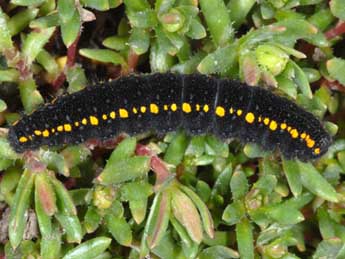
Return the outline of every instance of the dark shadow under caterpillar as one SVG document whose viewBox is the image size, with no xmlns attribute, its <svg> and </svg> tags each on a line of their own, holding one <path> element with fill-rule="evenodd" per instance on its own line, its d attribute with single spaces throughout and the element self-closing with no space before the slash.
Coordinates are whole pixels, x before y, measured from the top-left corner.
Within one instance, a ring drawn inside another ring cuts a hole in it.
<svg viewBox="0 0 345 259">
<path fill-rule="evenodd" d="M 125 132 L 131 135 L 153 130 L 163 133 L 176 130 L 181 127 L 192 135 L 208 133 L 214 134 L 223 139 L 230 138 L 237 138 L 244 142 L 254 142 L 269 150 L 278 147 L 286 158 L 298 158 L 302 160 L 307 160 L 317 158 L 326 152 L 331 142 L 331 137 L 323 128 L 319 120 L 287 99 L 277 96 L 260 87 L 251 87 L 234 80 L 216 78 L 198 74 L 184 75 L 165 73 L 167 74 L 133 75 L 109 82 L 86 88 L 79 92 L 58 98 L 56 102 L 43 106 L 30 115 L 26 115 L 9 129 L 9 140 L 15 151 L 20 152 L 37 148 L 43 145 L 53 146 L 65 143 L 79 143 L 91 138 L 107 139 L 120 133 Z"/>
</svg>

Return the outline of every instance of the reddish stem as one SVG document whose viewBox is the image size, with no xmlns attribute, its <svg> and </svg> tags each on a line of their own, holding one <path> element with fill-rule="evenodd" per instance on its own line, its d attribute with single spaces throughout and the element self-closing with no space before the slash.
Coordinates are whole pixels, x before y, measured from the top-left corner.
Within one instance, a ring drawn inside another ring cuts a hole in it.
<svg viewBox="0 0 345 259">
<path fill-rule="evenodd" d="M 345 33 L 345 21 L 340 21 L 336 24 L 337 25 L 326 32 L 325 33 L 326 38 L 328 39 L 332 39 L 340 35 Z"/>
<path fill-rule="evenodd" d="M 78 35 L 73 43 L 68 47 L 67 52 L 67 60 L 66 64 L 67 68 L 70 68 L 74 66 L 76 58 L 77 48 L 78 43 L 80 38 L 80 33 L 79 31 Z M 52 84 L 53 89 L 56 91 L 62 86 L 66 79 L 66 75 L 65 72 L 61 72 L 59 76 L 57 78 Z"/>
<path fill-rule="evenodd" d="M 132 49 L 130 49 L 128 55 L 128 72 L 130 73 L 134 72 L 138 63 L 139 58 L 139 54 L 138 56 Z"/>
<path fill-rule="evenodd" d="M 168 169 L 164 161 L 159 158 L 155 153 L 146 146 L 139 144 L 138 143 L 136 149 L 136 153 L 137 155 L 150 156 L 151 158 L 150 165 L 152 170 L 156 175 L 156 182 L 155 186 L 157 187 L 164 183 L 165 181 L 171 177 L 171 174 Z"/>
<path fill-rule="evenodd" d="M 323 80 L 322 78 L 320 85 L 324 85 L 329 88 L 329 89 L 334 90 L 345 93 L 345 89 L 344 85 L 341 84 L 337 81 L 330 81 L 324 78 Z"/>
<path fill-rule="evenodd" d="M 75 62 L 77 49 L 77 45 L 79 41 L 80 37 L 80 33 L 79 31 L 78 35 L 73 43 L 68 47 L 67 54 L 67 66 L 70 67 L 74 66 Z"/>
<path fill-rule="evenodd" d="M 66 75 L 62 72 L 55 80 L 52 84 L 53 90 L 57 91 L 63 84 L 64 83 L 66 79 Z"/>
</svg>

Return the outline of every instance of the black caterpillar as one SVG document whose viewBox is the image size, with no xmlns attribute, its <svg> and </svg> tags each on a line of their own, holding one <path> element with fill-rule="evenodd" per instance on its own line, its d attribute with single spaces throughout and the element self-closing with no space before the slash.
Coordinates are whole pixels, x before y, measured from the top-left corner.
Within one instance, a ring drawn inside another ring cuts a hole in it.
<svg viewBox="0 0 345 259">
<path fill-rule="evenodd" d="M 30 115 L 25 116 L 11 127 L 9 131 L 9 140 L 15 151 L 20 152 L 37 148 L 43 145 L 53 146 L 65 143 L 79 143 L 91 138 L 107 139 L 120 133 L 125 132 L 131 135 L 153 130 L 163 133 L 176 130 L 181 127 L 187 130 L 191 135 L 209 133 L 214 134 L 223 139 L 230 138 L 237 138 L 244 142 L 254 142 L 270 150 L 278 147 L 285 158 L 298 158 L 302 160 L 307 160 L 317 158 L 326 152 L 331 142 L 331 137 L 326 132 L 319 121 L 310 113 L 305 111 L 289 100 L 275 95 L 268 91 L 259 87 L 251 87 L 237 81 L 216 78 L 198 74 L 188 75 L 182 75 L 168 73 L 122 77 L 117 80 L 95 86 L 88 87 L 79 92 L 61 97 L 55 102 L 42 107 Z"/>
</svg>

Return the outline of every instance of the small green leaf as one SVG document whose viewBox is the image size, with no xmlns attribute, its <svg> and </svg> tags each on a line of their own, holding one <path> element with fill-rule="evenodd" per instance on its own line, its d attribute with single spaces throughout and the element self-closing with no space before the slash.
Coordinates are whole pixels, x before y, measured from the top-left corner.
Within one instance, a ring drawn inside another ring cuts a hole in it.
<svg viewBox="0 0 345 259">
<path fill-rule="evenodd" d="M 77 11 L 76 10 L 75 1 L 73 0 L 58 0 L 57 3 L 57 8 L 59 16 L 61 20 L 64 24 L 71 20 L 73 16 Z"/>
<path fill-rule="evenodd" d="M 84 242 L 71 250 L 67 252 L 63 259 L 77 259 L 81 258 L 86 259 L 93 259 L 104 252 L 109 246 L 111 242 L 111 239 L 107 237 L 95 237 L 97 238 L 89 239 L 90 240 Z"/>
<path fill-rule="evenodd" d="M 33 112 L 40 104 L 44 101 L 40 93 L 37 89 L 37 88 L 36 84 L 34 80 L 30 78 L 30 79 L 24 81 L 20 81 L 19 86 L 20 94 L 22 102 L 26 112 L 29 113 Z"/>
<path fill-rule="evenodd" d="M 234 201 L 235 200 L 240 199 L 244 197 L 248 190 L 248 182 L 245 174 L 241 168 L 237 168 L 234 172 L 231 179 L 230 184 L 230 186 Z"/>
<path fill-rule="evenodd" d="M 87 233 L 91 233 L 95 231 L 99 225 L 101 220 L 101 215 L 99 215 L 97 208 L 92 206 L 89 206 L 85 215 L 84 222 L 83 222 Z"/>
<path fill-rule="evenodd" d="M 234 202 L 228 205 L 223 212 L 222 218 L 227 224 L 232 225 L 239 223 L 241 220 L 245 215 L 245 209 L 244 205 L 242 201 L 234 201 Z"/>
<path fill-rule="evenodd" d="M 118 217 L 111 214 L 106 214 L 105 216 L 105 220 L 107 227 L 109 231 L 118 243 L 124 246 L 130 246 L 132 242 L 132 232 L 130 226 L 123 217 Z"/>
<path fill-rule="evenodd" d="M 134 51 L 137 55 L 141 55 L 145 53 L 148 49 L 150 44 L 150 35 L 148 31 L 141 29 L 135 28 L 134 27 L 128 40 L 128 43 L 129 45 Z"/>
<path fill-rule="evenodd" d="M 59 72 L 59 68 L 58 65 L 52 55 L 47 51 L 43 49 L 42 50 L 37 56 L 37 62 L 41 64 L 48 73 L 55 79 Z"/>
<path fill-rule="evenodd" d="M 69 83 L 68 89 L 68 93 L 72 93 L 77 92 L 85 88 L 87 85 L 88 84 L 86 76 L 81 66 L 77 65 L 67 69 L 66 74 L 68 83 Z"/>
<path fill-rule="evenodd" d="M 124 59 L 121 55 L 114 51 L 106 49 L 80 49 L 79 52 L 82 56 L 98 61 L 106 63 L 111 63 L 116 65 L 119 64 L 123 65 L 126 63 Z"/>
<path fill-rule="evenodd" d="M 345 1 L 343 0 L 331 0 L 329 4 L 330 4 L 330 9 L 333 15 L 342 20 L 345 20 Z"/>
<path fill-rule="evenodd" d="M 40 244 L 41 252 L 40 254 L 42 258 L 48 259 L 52 259 L 61 258 L 60 254 L 62 241 L 61 238 L 62 235 L 59 226 L 56 224 L 53 225 L 53 231 L 52 229 L 51 234 L 47 235 L 42 234 L 42 238 Z"/>
<path fill-rule="evenodd" d="M 35 184 L 35 198 L 37 198 L 37 200 L 36 204 L 39 203 L 43 210 L 46 215 L 51 216 L 57 211 L 56 202 L 56 198 L 55 193 L 47 175 L 46 171 L 43 172 L 36 175 Z"/>
<path fill-rule="evenodd" d="M 70 47 L 73 44 L 77 38 L 80 32 L 81 28 L 81 23 L 80 16 L 79 12 L 74 12 L 73 16 L 68 20 L 65 22 L 61 24 L 61 32 L 63 41 L 66 47 Z"/>
<path fill-rule="evenodd" d="M 298 165 L 303 186 L 305 187 L 311 192 L 319 196 L 324 199 L 332 202 L 336 202 L 338 201 L 338 197 L 337 193 L 333 187 L 328 183 L 316 169 L 313 165 L 309 163 L 305 163 L 298 161 Z"/>
<path fill-rule="evenodd" d="M 237 28 L 244 22 L 245 22 L 246 17 L 256 2 L 255 0 L 233 0 L 228 2 L 227 9 L 228 9 L 230 13 L 229 14 L 232 22 L 234 22 L 234 27 Z"/>
<path fill-rule="evenodd" d="M 147 254 L 149 250 L 155 246 L 159 245 L 166 232 L 169 222 L 171 207 L 170 203 L 171 197 L 171 192 L 158 192 L 155 196 L 152 204 L 150 210 L 146 223 L 144 231 L 141 242 L 140 255 L 143 256 Z"/>
<path fill-rule="evenodd" d="M 24 6 L 36 6 L 40 5 L 46 1 L 47 0 L 11 0 L 11 3 L 15 5 Z"/>
<path fill-rule="evenodd" d="M 231 25 L 230 18 L 228 11 L 223 0 L 216 0 L 212 1 L 206 0 L 200 0 L 201 9 L 206 20 L 207 25 L 213 39 L 216 45 L 220 46 L 224 46 L 232 38 L 233 34 L 233 29 Z M 217 15 L 215 15 L 214 10 L 217 10 Z"/>
<path fill-rule="evenodd" d="M 295 72 L 294 80 L 297 85 L 305 96 L 309 98 L 312 98 L 312 93 L 308 79 L 306 75 L 302 69 L 296 63 L 291 60 L 289 60 L 289 63 L 293 65 Z"/>
<path fill-rule="evenodd" d="M 237 44 L 235 43 L 222 48 L 219 48 L 215 51 L 208 54 L 200 63 L 197 68 L 200 73 L 206 74 L 221 73 L 225 73 L 229 70 L 234 66 L 235 66 L 238 53 L 237 52 Z"/>
<path fill-rule="evenodd" d="M 55 216 L 62 227 L 65 231 L 67 236 L 67 242 L 72 243 L 80 243 L 82 239 L 83 235 L 82 227 L 78 217 L 76 216 L 71 216 L 61 213 L 56 213 Z"/>
<path fill-rule="evenodd" d="M 34 19 L 38 13 L 39 10 L 35 8 L 27 8 L 11 17 L 11 18 L 8 22 L 8 28 L 11 34 L 11 36 L 13 36 L 17 34 L 23 30 L 28 25 L 30 21 Z"/>
<path fill-rule="evenodd" d="M 209 258 L 216 259 L 225 259 L 240 258 L 240 256 L 238 252 L 232 249 L 225 246 L 211 246 L 213 247 L 209 247 L 203 250 L 198 257 L 200 259 L 211 259 Z"/>
<path fill-rule="evenodd" d="M 252 259 L 254 259 L 254 244 L 253 236 L 252 227 L 250 223 L 247 219 L 243 219 L 240 223 L 236 224 L 236 237 L 239 251 L 240 255 L 241 258 Z"/>
<path fill-rule="evenodd" d="M 179 188 L 192 200 L 194 204 L 197 208 L 200 214 L 202 221 L 204 229 L 204 230 L 210 238 L 214 238 L 214 225 L 212 217 L 210 212 L 205 204 L 200 198 L 197 194 L 196 194 L 189 188 L 185 186 L 179 184 Z"/>
<path fill-rule="evenodd" d="M 19 74 L 18 70 L 14 69 L 9 69 L 5 70 L 0 70 L 0 82 L 17 82 L 19 78 Z M 1 41 L 1 38 L 0 40 Z M 1 45 L 1 42 L 0 43 Z"/>
<path fill-rule="evenodd" d="M 50 181 L 52 184 L 54 188 L 56 193 L 59 211 L 62 212 L 67 215 L 73 216 L 77 214 L 76 208 L 71 197 L 66 188 L 60 181 L 53 177 L 49 177 Z"/>
<path fill-rule="evenodd" d="M 143 181 L 141 182 L 134 182 L 125 184 L 121 189 L 121 200 L 129 202 L 129 206 L 133 217 L 137 224 L 139 224 L 144 220 L 146 212 L 148 196 L 149 196 L 153 193 L 153 189 L 151 185 Z"/>
<path fill-rule="evenodd" d="M 206 30 L 202 24 L 199 20 L 195 18 L 196 19 L 192 19 L 189 29 L 189 31 L 185 34 L 192 39 L 198 40 L 201 39 L 205 38 L 207 35 Z"/>
<path fill-rule="evenodd" d="M 3 173 L 2 178 L 0 182 L 0 192 L 1 194 L 5 194 L 9 193 L 13 191 L 17 185 L 20 179 L 21 175 L 21 173 L 19 169 L 15 167 L 12 167 L 8 169 Z"/>
<path fill-rule="evenodd" d="M 111 184 L 120 183 L 134 179 L 146 175 L 150 168 L 150 158 L 145 156 L 138 156 L 136 157 L 132 157 L 125 160 L 120 161 L 116 162 L 108 162 L 106 166 L 98 178 L 99 181 L 103 184 Z"/>
<path fill-rule="evenodd" d="M 119 51 L 123 50 L 127 48 L 128 41 L 128 37 L 126 36 L 120 37 L 122 36 L 110 36 L 112 37 L 107 37 L 102 43 L 105 47 Z"/>
<path fill-rule="evenodd" d="M 20 180 L 16 189 L 16 193 L 11 207 L 11 211 L 9 221 L 9 238 L 11 245 L 14 249 L 18 247 L 22 240 L 24 235 L 24 231 L 26 226 L 26 220 L 25 213 L 28 208 L 30 204 L 30 199 L 34 183 L 35 175 L 34 173 L 28 170 L 25 170 Z"/>
<path fill-rule="evenodd" d="M 288 183 L 290 187 L 291 191 L 295 197 L 299 196 L 302 192 L 302 188 L 301 177 L 300 177 L 298 164 L 294 161 L 292 160 L 288 160 L 284 159 L 282 160 L 283 164 L 283 167 L 285 174 L 287 178 Z"/>
<path fill-rule="evenodd" d="M 341 239 L 337 238 L 331 238 L 333 239 L 324 240 L 319 243 L 317 247 L 317 249 L 314 255 L 313 254 L 313 259 L 340 259 L 345 258 L 345 245 L 343 241 Z"/>
<path fill-rule="evenodd" d="M 109 0 L 82 0 L 81 2 L 83 6 L 90 8 L 92 8 L 101 11 L 106 11 L 110 9 Z"/>
<path fill-rule="evenodd" d="M 2 112 L 6 110 L 7 108 L 7 104 L 6 106 L 5 100 L 4 102 L 1 98 L 0 100 L 0 112 Z"/>
<path fill-rule="evenodd" d="M 32 63 L 40 52 L 45 44 L 46 44 L 52 35 L 55 30 L 55 28 L 54 27 L 50 28 L 44 29 L 39 32 L 37 32 L 33 31 L 28 34 L 23 43 L 22 48 L 22 53 L 25 58 L 28 65 Z"/>
<path fill-rule="evenodd" d="M 337 80 L 342 84 L 344 85 L 345 83 L 345 75 L 343 72 L 345 68 L 345 60 L 340 58 L 333 58 L 329 60 L 328 60 L 326 64 L 328 72 L 330 73 L 331 77 L 332 77 L 336 80 Z"/>
<path fill-rule="evenodd" d="M 173 191 L 171 201 L 172 211 L 175 218 L 184 226 L 188 233 L 190 237 L 195 243 L 200 244 L 203 238 L 202 223 L 198 212 L 193 202 L 187 195 L 177 189 Z"/>
<path fill-rule="evenodd" d="M 179 164 L 180 164 L 183 158 L 186 149 L 188 144 L 188 139 L 185 133 L 181 131 L 176 134 L 165 153 L 164 159 L 166 162 L 177 166 Z"/>
<path fill-rule="evenodd" d="M 48 14 L 50 15 L 40 17 L 30 22 L 30 28 L 34 28 L 45 29 L 51 27 L 55 27 L 59 25 L 59 21 L 60 22 L 58 13 L 51 13 L 53 14 Z"/>
<path fill-rule="evenodd" d="M 134 27 L 144 29 L 148 29 L 156 26 L 158 22 L 156 13 L 153 10 L 149 9 L 145 9 L 145 10 L 138 12 L 133 12 L 131 11 L 127 13 L 128 18 L 132 27 Z M 129 0 L 131 1 L 133 0 Z"/>
<path fill-rule="evenodd" d="M 7 138 L 4 138 L 0 137 L 0 157 L 12 160 L 16 160 L 19 156 L 16 152 L 13 151 L 12 147 L 11 147 Z"/>
</svg>

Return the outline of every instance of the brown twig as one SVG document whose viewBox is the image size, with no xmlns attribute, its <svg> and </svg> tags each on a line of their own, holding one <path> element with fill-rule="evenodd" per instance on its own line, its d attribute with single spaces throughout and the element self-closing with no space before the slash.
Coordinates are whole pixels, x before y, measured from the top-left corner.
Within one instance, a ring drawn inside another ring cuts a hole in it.
<svg viewBox="0 0 345 259">
<path fill-rule="evenodd" d="M 336 24 L 337 25 L 326 32 L 325 33 L 326 38 L 329 40 L 334 38 L 340 35 L 345 33 L 345 21 L 340 21 Z"/>
<path fill-rule="evenodd" d="M 345 86 L 341 84 L 337 81 L 330 81 L 324 78 L 321 81 L 320 85 L 324 85 L 329 88 L 329 89 L 334 90 L 345 93 Z"/>
</svg>

